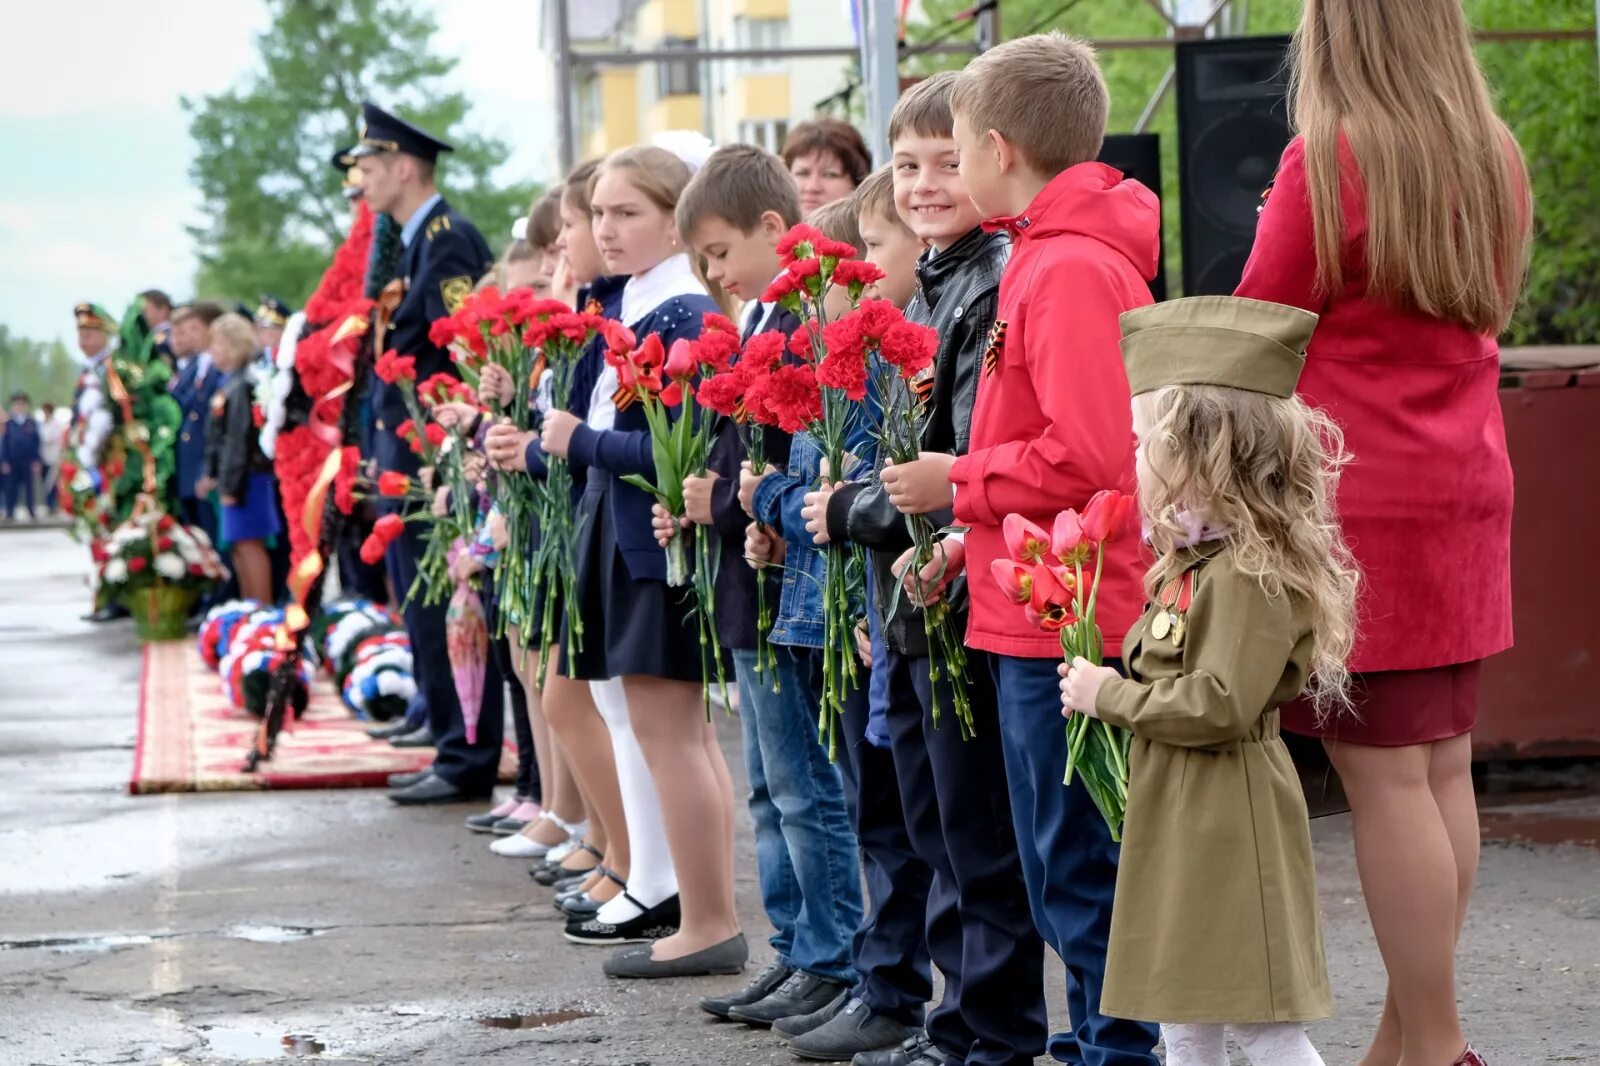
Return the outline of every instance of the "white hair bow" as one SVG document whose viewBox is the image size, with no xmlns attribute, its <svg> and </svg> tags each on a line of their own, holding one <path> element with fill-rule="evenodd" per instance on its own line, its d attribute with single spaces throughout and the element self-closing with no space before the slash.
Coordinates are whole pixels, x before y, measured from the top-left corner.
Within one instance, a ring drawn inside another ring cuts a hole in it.
<svg viewBox="0 0 1600 1066">
<path fill-rule="evenodd" d="M 692 130 L 667 130 L 653 135 L 650 141 L 651 145 L 668 151 L 676 156 L 694 173 L 704 165 L 715 148 L 714 143 L 700 131 Z"/>
</svg>

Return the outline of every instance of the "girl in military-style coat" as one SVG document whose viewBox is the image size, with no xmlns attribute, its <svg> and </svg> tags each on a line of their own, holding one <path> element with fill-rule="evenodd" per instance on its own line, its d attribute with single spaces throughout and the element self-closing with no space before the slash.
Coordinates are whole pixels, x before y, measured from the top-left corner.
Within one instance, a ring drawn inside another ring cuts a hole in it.
<svg viewBox="0 0 1600 1066">
<path fill-rule="evenodd" d="M 1101 1009 L 1106 1015 L 1162 1022 L 1169 1066 L 1227 1066 L 1226 1025 L 1255 1064 L 1321 1066 L 1302 1023 L 1331 1015 L 1306 808 L 1279 726 L 1279 706 L 1306 691 L 1329 713 L 1343 704 L 1357 578 L 1329 505 L 1341 448 L 1336 428 L 1293 396 L 1316 316 L 1298 309 L 1227 297 L 1196 297 L 1123 314 L 1123 350 L 1133 394 L 1140 504 L 1156 563 L 1145 578 L 1150 605 L 1122 643 L 1129 678 L 1079 659 L 1063 669 L 1063 705 L 1132 731 L 1129 795 Z"/>
</svg>

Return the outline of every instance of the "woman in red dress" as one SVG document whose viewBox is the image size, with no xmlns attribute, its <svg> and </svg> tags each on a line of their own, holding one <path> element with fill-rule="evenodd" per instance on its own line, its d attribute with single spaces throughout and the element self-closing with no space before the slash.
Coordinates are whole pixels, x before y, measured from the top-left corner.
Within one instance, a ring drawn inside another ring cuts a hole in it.
<svg viewBox="0 0 1600 1066">
<path fill-rule="evenodd" d="M 1346 538 L 1363 571 L 1352 709 L 1320 721 L 1308 705 L 1285 708 L 1284 727 L 1322 737 L 1351 802 L 1358 864 L 1369 914 L 1390 980 L 1382 1021 L 1361 1066 L 1435 1066 L 1483 1062 L 1466 1044 L 1456 1008 L 1453 958 L 1477 865 L 1479 830 L 1469 766 L 1481 659 L 1511 646 L 1510 543 L 1512 479 L 1498 399 L 1498 335 L 1512 315 L 1526 267 L 1532 205 L 1520 149 L 1491 106 L 1459 0 L 1308 0 L 1293 49 L 1294 116 L 1299 135 L 1285 150 L 1237 295 L 1303 307 L 1321 314 L 1299 390 L 1341 424 L 1353 462 L 1344 470 L 1337 500 Z"/>
</svg>

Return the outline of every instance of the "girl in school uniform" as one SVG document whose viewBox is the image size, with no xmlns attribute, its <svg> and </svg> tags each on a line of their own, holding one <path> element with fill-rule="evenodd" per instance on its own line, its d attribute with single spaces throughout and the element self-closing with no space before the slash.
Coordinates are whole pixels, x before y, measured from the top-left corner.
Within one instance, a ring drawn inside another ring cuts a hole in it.
<svg viewBox="0 0 1600 1066">
<path fill-rule="evenodd" d="M 229 313 L 220 317 L 212 326 L 212 358 L 227 378 L 213 397 L 208 433 L 215 436 L 214 465 L 207 472 L 214 481 L 222 503 L 221 540 L 230 546 L 232 563 L 242 597 L 262 603 L 272 602 L 272 568 L 266 542 L 282 533 L 271 461 L 261 450 L 254 414 L 254 379 L 249 370 L 257 351 L 254 325 L 241 315 Z"/>
<path fill-rule="evenodd" d="M 698 631 L 687 590 L 666 586 L 666 557 L 652 532 L 652 497 L 620 480 L 629 473 L 655 477 L 650 436 L 643 406 L 618 393 L 617 372 L 608 366 L 595 384 L 586 421 L 566 412 L 551 412 L 540 433 L 543 449 L 588 467 L 588 486 L 580 514 L 578 584 L 587 630 L 575 664 L 581 677 L 621 679 L 626 708 L 651 777 L 679 889 L 677 899 L 652 899 L 631 882 L 621 902 L 602 909 L 595 919 L 603 936 L 613 917 L 637 909 L 641 937 L 674 923 L 679 931 L 649 944 L 626 948 L 607 961 L 606 972 L 615 977 L 672 977 L 739 972 L 747 959 L 747 945 L 738 924 L 733 901 L 733 793 L 728 770 L 701 701 L 702 673 Z M 594 237 L 607 273 L 627 276 L 618 318 L 640 341 L 654 333 L 667 349 L 677 340 L 697 338 L 706 312 L 720 311 L 687 255 L 673 220 L 676 201 L 692 175 L 688 164 L 664 148 L 641 146 L 614 153 L 601 164 L 590 185 Z M 569 940 L 584 937 L 582 923 L 568 930 Z M 624 780 L 625 801 L 638 783 Z"/>
</svg>

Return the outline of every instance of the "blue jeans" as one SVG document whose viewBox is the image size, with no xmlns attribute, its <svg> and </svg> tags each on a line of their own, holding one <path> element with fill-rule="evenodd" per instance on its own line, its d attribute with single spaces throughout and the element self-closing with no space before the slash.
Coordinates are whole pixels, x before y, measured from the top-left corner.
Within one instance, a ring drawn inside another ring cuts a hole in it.
<svg viewBox="0 0 1600 1066">
<path fill-rule="evenodd" d="M 1153 1048 L 1159 1036 L 1156 1025 L 1107 1017 L 1099 1013 L 1119 852 L 1100 813 L 1080 781 L 1063 786 L 1067 752 L 1055 660 L 996 656 L 991 660 L 998 697 L 1002 743 L 1013 823 L 1034 922 L 1043 941 L 1054 948 L 1066 967 L 1066 993 L 1073 1032 L 1052 1034 L 1046 1049 L 1055 1061 L 1090 1066 L 1157 1066 Z"/>
<path fill-rule="evenodd" d="M 853 983 L 852 941 L 862 916 L 861 879 L 857 841 L 848 817 L 841 777 L 818 738 L 816 705 L 810 695 L 809 656 L 780 646 L 774 648 L 779 692 L 755 672 L 756 650 L 733 650 L 745 739 L 745 755 L 751 784 L 750 809 L 754 821 L 759 878 L 764 906 L 776 930 L 771 942 L 781 960 L 792 968 L 834 981 Z"/>
</svg>

